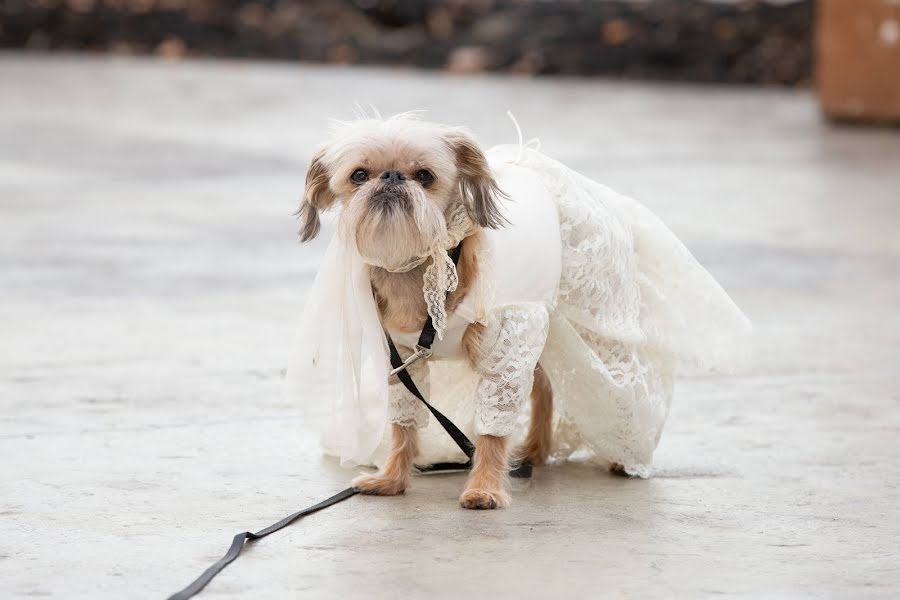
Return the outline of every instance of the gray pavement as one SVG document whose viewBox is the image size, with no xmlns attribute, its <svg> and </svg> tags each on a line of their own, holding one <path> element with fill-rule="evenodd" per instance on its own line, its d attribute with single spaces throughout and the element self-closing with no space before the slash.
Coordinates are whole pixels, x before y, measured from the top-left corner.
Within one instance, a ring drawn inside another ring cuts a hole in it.
<svg viewBox="0 0 900 600">
<path fill-rule="evenodd" d="M 431 119 L 469 125 L 486 144 L 515 141 L 504 110 L 513 110 L 527 135 L 540 137 L 544 151 L 646 203 L 670 224 L 751 316 L 756 325 L 755 356 L 734 375 L 681 379 L 652 480 L 626 480 L 574 465 L 538 469 L 532 482 L 517 482 L 511 509 L 484 513 L 457 508 L 461 475 L 420 477 L 402 498 L 355 498 L 255 545 L 203 593 L 208 598 L 258 598 L 677 597 L 900 597 L 900 162 L 900 132 L 830 128 L 820 122 L 812 95 L 802 92 L 503 77 L 450 78 L 416 72 L 268 64 L 0 55 L 0 539 L 0 598 L 163 598 L 192 579 L 223 552 L 234 532 L 258 528 L 345 487 L 352 474 L 317 455 L 315 441 L 300 435 L 301 409 L 280 396 L 281 378 L 293 326 L 324 244 L 296 245 L 292 215 L 309 156 L 333 116 L 350 116 L 354 101 L 390 112 L 425 107 Z"/>
</svg>

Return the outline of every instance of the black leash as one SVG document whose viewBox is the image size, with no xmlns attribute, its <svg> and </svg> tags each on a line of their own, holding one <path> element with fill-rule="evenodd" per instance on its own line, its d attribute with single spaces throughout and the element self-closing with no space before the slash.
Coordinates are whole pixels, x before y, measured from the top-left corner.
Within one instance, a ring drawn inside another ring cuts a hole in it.
<svg viewBox="0 0 900 600">
<path fill-rule="evenodd" d="M 317 504 L 292 514 L 277 522 L 255 533 L 245 531 L 234 536 L 231 546 L 223 557 L 203 572 L 196 580 L 180 591 L 170 596 L 167 600 L 188 600 L 200 592 L 210 581 L 239 556 L 246 542 L 258 540 L 284 528 L 303 517 L 343 501 L 359 493 L 355 488 L 350 487 Z"/>
<path fill-rule="evenodd" d="M 187 600 L 195 596 L 226 567 L 240 555 L 246 543 L 256 541 L 280 530 L 308 515 L 341 502 L 360 493 L 355 487 L 349 487 L 319 503 L 294 513 L 275 523 L 255 533 L 247 531 L 235 535 L 229 548 L 224 556 L 204 571 L 196 580 L 180 591 L 170 596 L 167 600 Z M 422 402 L 468 458 L 467 463 L 439 463 L 418 469 L 423 472 L 432 472 L 471 469 L 475 446 L 461 430 L 448 418 L 426 401 L 406 369 L 412 362 L 404 362 L 389 335 L 386 333 L 392 367 L 407 390 Z M 436 332 L 433 322 L 429 316 L 421 332 L 416 349 L 424 359 L 430 355 Z M 509 473 L 511 477 L 527 478 L 531 476 L 532 468 L 529 463 L 523 463 Z M 461 252 L 462 242 L 449 253 L 451 258 L 456 265 Z"/>
</svg>

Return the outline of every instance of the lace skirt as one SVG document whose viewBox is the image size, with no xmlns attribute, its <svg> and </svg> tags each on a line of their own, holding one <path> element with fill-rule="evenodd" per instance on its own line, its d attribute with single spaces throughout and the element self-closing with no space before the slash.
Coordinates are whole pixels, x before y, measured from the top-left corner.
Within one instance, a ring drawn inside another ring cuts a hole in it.
<svg viewBox="0 0 900 600">
<path fill-rule="evenodd" d="M 750 321 L 669 229 L 645 207 L 535 151 L 502 145 L 489 151 L 490 160 L 514 163 L 537 172 L 558 207 L 562 250 L 562 269 L 557 298 L 551 309 L 549 336 L 539 362 L 549 375 L 554 397 L 554 459 L 621 464 L 628 473 L 647 478 L 669 409 L 675 373 L 706 371 L 727 365 L 743 354 Z M 463 363 L 449 361 L 432 365 L 430 386 L 433 402 L 470 435 L 473 431 L 473 399 L 477 378 Z M 465 460 L 438 424 L 432 422 L 422 433 L 420 463 Z M 515 437 L 523 437 L 529 415 L 522 414 Z M 378 463 L 387 447 L 384 443 L 375 458 Z"/>
</svg>

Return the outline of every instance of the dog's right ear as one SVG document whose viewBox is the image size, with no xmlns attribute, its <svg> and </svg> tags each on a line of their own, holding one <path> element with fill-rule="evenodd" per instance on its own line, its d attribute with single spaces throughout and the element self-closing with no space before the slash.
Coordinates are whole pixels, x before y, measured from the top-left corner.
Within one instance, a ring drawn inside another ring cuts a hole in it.
<svg viewBox="0 0 900 600">
<path fill-rule="evenodd" d="M 314 156 L 310 164 L 306 177 L 304 195 L 298 211 L 298 216 L 301 224 L 299 233 L 301 242 L 306 242 L 316 237 L 320 230 L 320 223 L 319 212 L 328 208 L 336 199 L 329 186 L 329 176 L 323 160 L 325 150 L 320 150 Z"/>
</svg>

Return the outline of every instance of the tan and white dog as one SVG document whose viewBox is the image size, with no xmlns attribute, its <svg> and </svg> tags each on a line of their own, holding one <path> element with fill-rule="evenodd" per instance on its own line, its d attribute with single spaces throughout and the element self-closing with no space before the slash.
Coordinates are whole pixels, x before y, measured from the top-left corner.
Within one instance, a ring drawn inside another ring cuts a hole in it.
<svg viewBox="0 0 900 600">
<path fill-rule="evenodd" d="M 332 138 L 312 159 L 299 212 L 301 240 L 308 241 L 319 233 L 321 211 L 339 210 L 335 242 L 353 258 L 324 265 L 322 270 L 353 267 L 366 281 L 355 300 L 343 301 L 342 317 L 367 310 L 363 304 L 373 302 L 379 327 L 392 335 L 403 358 L 413 352 L 416 336 L 430 314 L 440 334 L 431 360 L 461 360 L 479 379 L 469 409 L 471 430 L 478 436 L 473 468 L 460 498 L 462 507 L 477 509 L 504 507 L 510 502 L 505 479 L 512 455 L 538 465 L 581 448 L 601 463 L 628 474 L 646 476 L 668 411 L 675 368 L 687 364 L 705 368 L 721 361 L 735 336 L 748 330 L 748 320 L 665 226 L 641 205 L 583 177 L 532 149 L 504 146 L 485 153 L 466 129 L 426 122 L 407 114 L 387 119 L 365 119 L 338 125 Z M 383 349 L 373 342 L 365 352 L 342 341 L 342 351 L 355 361 L 357 374 L 333 393 L 342 395 L 342 418 L 334 420 L 326 435 L 343 440 L 343 429 L 372 428 L 375 440 L 389 421 L 392 429 L 391 448 L 377 473 L 358 477 L 353 484 L 364 493 L 392 495 L 406 491 L 419 452 L 418 431 L 429 422 L 423 407 L 395 379 L 370 395 L 364 390 L 368 359 L 387 362 Z M 324 373 L 325 351 L 307 338 L 308 357 L 297 360 L 307 402 L 324 401 L 309 380 Z M 355 464 L 370 462 L 374 443 L 347 451 L 336 441 L 331 450 Z M 425 394 L 440 395 L 428 387 L 428 364 L 421 362 L 409 371 Z M 344 296 L 334 293 L 334 303 L 321 301 L 306 310 L 332 311 Z M 455 268 L 446 253 L 462 240 L 462 252 Z M 531 411 L 526 427 L 520 414 L 529 396 Z M 350 272 L 326 285 L 345 286 Z M 319 324 L 322 315 L 307 315 L 307 323 Z M 366 417 L 348 417 L 347 407 Z M 554 410 L 554 391 L 563 399 Z M 328 337 L 307 331 L 306 338 Z"/>
</svg>

